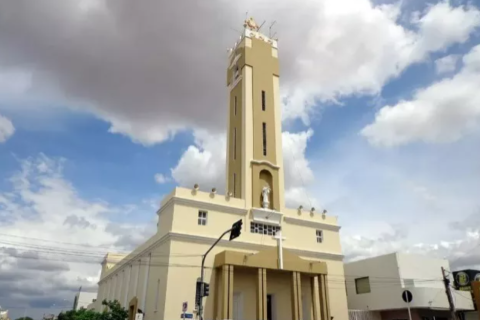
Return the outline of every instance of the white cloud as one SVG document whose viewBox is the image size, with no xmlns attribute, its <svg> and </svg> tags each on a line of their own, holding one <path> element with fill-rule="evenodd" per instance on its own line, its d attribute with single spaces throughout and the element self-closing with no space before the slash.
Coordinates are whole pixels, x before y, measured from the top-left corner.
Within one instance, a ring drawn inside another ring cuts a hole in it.
<svg viewBox="0 0 480 320">
<path fill-rule="evenodd" d="M 210 190 L 213 186 L 224 192 L 225 187 L 226 157 L 226 143 L 224 134 L 213 135 L 203 131 L 198 131 L 194 133 L 195 139 L 195 145 L 189 146 L 180 159 L 177 164 L 172 170 L 172 177 L 181 186 L 191 187 L 197 182 L 202 190 Z M 305 157 L 305 152 L 308 140 L 312 137 L 314 131 L 308 130 L 303 132 L 295 133 L 283 132 L 282 136 L 283 142 L 284 167 L 286 190 L 285 194 L 287 205 L 292 206 L 316 204 L 316 200 L 308 196 L 307 186 L 313 181 L 313 174 Z"/>
<path fill-rule="evenodd" d="M 194 145 L 189 146 L 183 154 L 175 167 L 171 169 L 172 178 L 180 185 L 186 187 L 193 187 L 194 184 L 198 183 L 201 189 L 207 191 L 214 187 L 218 190 L 225 194 L 226 150 L 226 139 L 224 133 L 218 134 L 212 134 L 206 131 L 200 130 L 194 132 Z"/>
<path fill-rule="evenodd" d="M 164 184 L 170 182 L 171 180 L 170 178 L 162 174 L 158 173 L 159 174 L 155 174 L 154 177 L 155 181 L 159 184 Z"/>
<path fill-rule="evenodd" d="M 115 215 L 123 214 L 129 210 L 137 217 L 143 207 L 125 208 L 112 205 L 103 201 L 90 201 L 82 198 L 74 187 L 63 175 L 63 163 L 67 160 L 50 158 L 44 155 L 20 161 L 21 169 L 10 177 L 11 188 L 0 193 L 0 227 L 3 231 L 0 235 L 0 275 L 7 271 L 8 277 L 0 277 L 0 295 L 5 304 L 28 307 L 30 312 L 38 312 L 35 316 L 41 316 L 40 308 L 49 308 L 53 302 L 58 304 L 65 298 L 72 298 L 80 285 L 87 289 L 95 289 L 98 279 L 99 263 L 107 251 L 128 252 L 156 230 L 155 221 L 148 225 L 138 224 L 132 229 L 132 224 L 115 222 Z M 148 208 L 153 218 L 155 211 Z"/>
<path fill-rule="evenodd" d="M 9 14 L 2 14 L 0 68 L 28 76 L 29 95 L 45 93 L 64 101 L 55 104 L 67 105 L 78 110 L 85 110 L 110 123 L 110 132 L 126 135 L 137 142 L 149 145 L 169 139 L 180 130 L 204 129 L 217 133 L 225 130 L 226 92 L 223 88 L 226 56 L 224 49 L 232 45 L 238 34 L 230 28 L 241 28 L 244 11 L 254 12 L 259 20 L 277 21 L 276 30 L 280 38 L 280 52 L 282 67 L 282 90 L 286 103 L 283 114 L 285 119 L 301 118 L 307 124 L 316 100 L 338 100 L 342 97 L 354 94 L 376 94 L 389 79 L 397 76 L 411 64 L 424 60 L 430 52 L 442 50 L 455 43 L 464 42 L 480 23 L 479 12 L 475 7 L 453 6 L 448 2 L 440 2 L 417 14 L 414 29 L 410 30 L 400 24 L 399 17 L 410 14 L 399 4 L 375 6 L 369 0 L 277 1 L 266 0 L 237 3 L 216 0 L 194 5 L 183 0 L 166 3 L 154 2 L 141 2 L 133 11 L 129 0 L 121 0 L 110 2 L 90 0 L 79 4 L 65 0 L 61 5 L 51 0 L 39 0 L 27 7 L 21 7 L 16 0 L 2 6 L 2 12 L 15 12 L 16 19 L 11 19 Z M 293 18 L 291 12 L 297 13 Z"/>
<path fill-rule="evenodd" d="M 480 140 L 479 134 L 441 148 L 430 146 L 395 149 L 371 147 L 362 137 L 347 137 L 312 155 L 310 165 L 315 177 L 315 183 L 309 187 L 309 192 L 318 198 L 331 215 L 338 216 L 341 229 L 342 248 L 348 259 L 358 259 L 397 251 L 417 253 L 449 259 L 455 268 L 468 266 L 472 267 L 480 265 L 480 242 L 478 235 L 480 231 L 479 208 L 478 196 L 475 191 L 480 187 L 480 172 L 478 165 L 480 158 L 480 149 L 476 148 Z M 476 249 L 479 254 L 472 254 Z"/>
<path fill-rule="evenodd" d="M 7 118 L 3 116 L 0 113 L 0 143 L 2 143 L 9 139 L 14 133 L 15 132 L 15 128 L 11 121 Z"/>
<path fill-rule="evenodd" d="M 455 141 L 468 134 L 478 129 L 480 122 L 480 94 L 478 90 L 478 83 L 480 83 L 480 46 L 476 46 L 467 54 L 463 58 L 463 67 L 456 75 L 451 78 L 444 79 L 418 91 L 411 100 L 401 101 L 393 106 L 385 106 L 376 114 L 375 121 L 364 128 L 361 132 L 372 144 L 382 146 L 395 146 L 417 141 L 438 143 Z"/>
<path fill-rule="evenodd" d="M 440 241 L 436 243 L 417 243 L 411 244 L 406 241 L 406 235 L 402 230 L 392 227 L 377 237 L 371 236 L 342 236 L 342 243 L 347 260 L 359 260 L 375 256 L 397 252 L 420 254 L 427 256 L 448 259 L 452 269 L 471 268 L 480 268 L 480 228 L 473 232 L 464 232 L 463 237 L 450 241 Z"/>
<path fill-rule="evenodd" d="M 449 55 L 444 57 L 443 57 L 435 61 L 435 65 L 437 74 L 441 74 L 448 73 L 452 72 L 456 70 L 457 60 L 458 62 L 459 56 L 457 55 Z"/>
</svg>

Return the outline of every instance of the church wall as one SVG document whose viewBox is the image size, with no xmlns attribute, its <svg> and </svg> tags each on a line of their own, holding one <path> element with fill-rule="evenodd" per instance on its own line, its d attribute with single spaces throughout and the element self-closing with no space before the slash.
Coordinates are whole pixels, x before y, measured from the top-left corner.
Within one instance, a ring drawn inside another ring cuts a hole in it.
<svg viewBox="0 0 480 320">
<path fill-rule="evenodd" d="M 326 259 L 316 259 L 314 258 L 301 256 L 302 258 L 310 260 L 326 262 L 327 266 L 327 281 L 328 299 L 330 306 L 331 316 L 333 316 L 335 320 L 348 320 L 348 309 L 346 291 L 344 270 L 344 266 L 343 261 L 338 261 Z"/>
<path fill-rule="evenodd" d="M 173 220 L 173 206 L 166 206 L 161 208 L 163 209 L 157 212 L 158 218 L 157 231 L 157 235 L 159 238 L 162 237 L 168 233 L 171 229 L 172 224 Z"/>
<path fill-rule="evenodd" d="M 139 266 L 139 273 L 137 286 L 136 291 L 136 296 L 138 300 L 138 308 L 143 309 L 142 307 L 144 303 L 144 298 L 143 296 L 145 284 L 145 279 L 147 271 L 148 265 L 147 267 L 148 261 L 148 254 L 144 254 L 146 255 L 141 258 L 141 262 Z"/>
<path fill-rule="evenodd" d="M 301 281 L 302 303 L 302 308 L 303 320 L 309 320 L 313 319 L 313 309 L 312 298 L 311 281 L 311 277 L 306 275 L 302 275 L 301 277 Z"/>
<path fill-rule="evenodd" d="M 166 241 L 161 245 L 155 248 L 151 253 L 151 261 L 148 281 L 147 286 L 147 299 L 145 303 L 145 311 L 146 319 L 163 319 L 163 315 L 165 306 L 165 301 L 167 293 L 168 265 L 176 262 L 169 259 L 170 251 L 170 241 Z"/>
<path fill-rule="evenodd" d="M 258 273 L 257 269 L 248 269 L 234 268 L 234 287 L 233 292 L 235 296 L 236 292 L 241 294 L 241 300 L 243 303 L 243 319 L 256 319 L 257 292 L 257 281 Z"/>
<path fill-rule="evenodd" d="M 175 215 L 172 228 L 172 232 L 179 232 L 189 234 L 193 234 L 209 236 L 219 236 L 224 231 L 230 228 L 232 224 L 240 219 L 244 218 L 244 215 L 223 212 L 214 210 L 200 209 L 180 204 L 175 204 Z M 199 210 L 207 211 L 207 224 L 203 226 L 198 225 L 198 214 Z"/>
<path fill-rule="evenodd" d="M 338 230 L 329 230 L 330 226 L 326 225 L 314 224 L 310 226 L 299 225 L 290 223 L 284 223 L 282 229 L 284 234 L 287 238 L 284 245 L 293 248 L 314 251 L 328 252 L 333 253 L 341 253 L 340 235 Z M 317 243 L 316 230 L 322 230 L 323 234 L 323 243 Z"/>
<path fill-rule="evenodd" d="M 267 294 L 271 294 L 273 297 L 273 318 L 280 320 L 292 320 L 292 300 L 291 296 L 292 292 L 292 274 L 291 272 L 267 270 Z"/>
<path fill-rule="evenodd" d="M 173 319 L 178 318 L 182 303 L 187 300 L 190 312 L 194 310 L 195 286 L 196 281 L 200 276 L 201 254 L 205 253 L 212 243 L 201 243 L 194 241 L 184 241 L 172 240 L 171 248 L 172 252 L 180 252 L 186 255 L 191 254 L 197 256 L 178 258 L 170 262 L 171 267 L 168 272 L 167 296 L 165 303 L 165 319 Z M 214 291 L 217 285 L 216 272 L 212 269 L 215 255 L 229 248 L 219 244 L 208 254 L 205 264 L 205 282 L 210 283 L 211 296 L 203 299 L 204 305 L 205 319 L 212 319 L 214 312 Z M 252 251 L 237 249 L 235 250 L 248 253 Z M 236 282 L 236 278 L 234 276 L 234 286 Z"/>
</svg>

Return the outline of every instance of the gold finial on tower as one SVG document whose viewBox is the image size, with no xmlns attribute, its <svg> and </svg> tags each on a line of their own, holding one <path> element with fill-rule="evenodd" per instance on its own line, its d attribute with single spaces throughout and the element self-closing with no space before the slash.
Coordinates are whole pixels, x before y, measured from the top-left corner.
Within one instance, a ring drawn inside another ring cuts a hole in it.
<svg viewBox="0 0 480 320">
<path fill-rule="evenodd" d="M 244 27 L 249 29 L 253 31 L 258 31 L 260 27 L 258 25 L 253 18 L 253 17 L 248 18 L 250 19 L 245 20 Z"/>
</svg>

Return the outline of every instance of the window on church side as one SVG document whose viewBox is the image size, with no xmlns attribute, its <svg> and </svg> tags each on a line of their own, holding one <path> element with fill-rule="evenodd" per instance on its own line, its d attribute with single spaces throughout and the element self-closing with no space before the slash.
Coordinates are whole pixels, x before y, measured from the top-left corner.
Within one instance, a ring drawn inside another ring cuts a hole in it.
<svg viewBox="0 0 480 320">
<path fill-rule="evenodd" d="M 323 241 L 323 231 L 321 230 L 316 230 L 316 233 L 317 243 L 322 243 Z"/>
<path fill-rule="evenodd" d="M 264 121 L 262 125 L 263 133 L 263 155 L 266 156 L 267 154 L 267 137 L 266 128 L 266 124 Z"/>
<path fill-rule="evenodd" d="M 264 235 L 275 236 L 277 232 L 281 230 L 280 226 L 274 226 L 260 223 L 252 222 L 251 223 L 251 230 L 250 228 L 251 233 L 263 234 Z"/>
<path fill-rule="evenodd" d="M 262 91 L 262 111 L 265 111 L 266 109 L 266 95 L 265 91 Z"/>
<path fill-rule="evenodd" d="M 200 210 L 198 213 L 198 225 L 205 226 L 207 223 L 207 211 Z"/>
<path fill-rule="evenodd" d="M 234 115 L 237 115 L 237 96 L 235 96 L 234 99 Z"/>
<path fill-rule="evenodd" d="M 155 307 L 154 312 L 157 312 L 158 308 L 159 298 L 160 280 L 159 278 L 157 281 L 156 293 L 155 300 Z"/>
</svg>

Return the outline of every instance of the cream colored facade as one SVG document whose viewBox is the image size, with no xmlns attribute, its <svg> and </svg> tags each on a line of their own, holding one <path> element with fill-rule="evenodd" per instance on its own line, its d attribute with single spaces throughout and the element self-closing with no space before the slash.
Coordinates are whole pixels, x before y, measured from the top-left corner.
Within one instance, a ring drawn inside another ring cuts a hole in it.
<svg viewBox="0 0 480 320">
<path fill-rule="evenodd" d="M 132 317 L 140 308 L 147 319 L 180 319 L 183 301 L 188 303 L 188 311 L 195 316 L 195 284 L 200 275 L 201 257 L 219 236 L 239 219 L 243 220 L 242 236 L 232 241 L 222 239 L 206 258 L 205 282 L 210 283 L 210 296 L 204 299 L 204 319 L 281 320 L 347 320 L 348 316 L 339 228 L 336 217 L 307 210 L 285 208 L 284 201 L 283 163 L 281 148 L 281 124 L 278 67 L 276 42 L 259 33 L 249 20 L 241 39 L 229 53 L 228 88 L 230 93 L 228 154 L 227 159 L 227 195 L 184 188 L 175 188 L 162 202 L 158 213 L 158 229 L 156 234 L 127 256 L 108 254 L 103 261 L 96 308 L 101 310 L 101 301 L 115 299 L 130 310 Z M 262 91 L 266 91 L 268 113 L 262 114 Z M 262 144 L 264 135 L 267 142 L 267 154 L 265 157 Z M 231 129 L 236 127 L 238 140 L 234 141 Z M 267 123 L 267 135 L 262 134 L 262 123 Z M 238 149 L 234 159 L 231 151 L 235 144 Z M 237 98 L 236 119 L 233 102 Z M 265 188 L 270 190 L 263 198 Z M 263 60 L 267 66 L 260 65 Z"/>
</svg>

